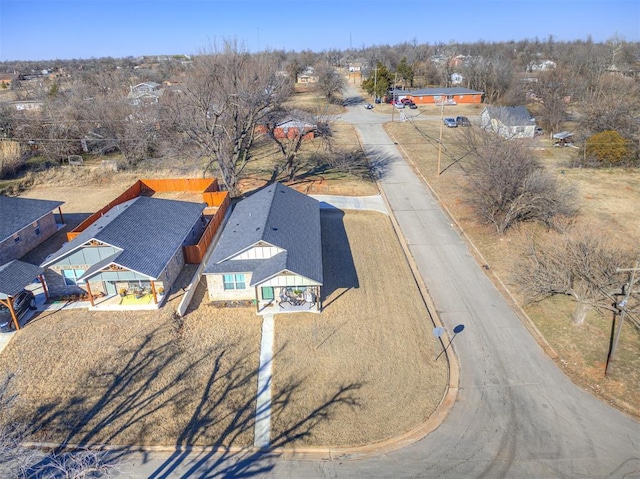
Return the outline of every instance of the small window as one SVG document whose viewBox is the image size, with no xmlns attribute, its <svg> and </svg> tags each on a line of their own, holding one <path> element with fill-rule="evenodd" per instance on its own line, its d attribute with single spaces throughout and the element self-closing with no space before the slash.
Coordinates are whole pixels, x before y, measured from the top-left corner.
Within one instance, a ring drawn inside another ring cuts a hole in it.
<svg viewBox="0 0 640 479">
<path fill-rule="evenodd" d="M 223 274 L 223 280 L 224 290 L 242 290 L 246 288 L 245 278 L 245 274 Z"/>
<path fill-rule="evenodd" d="M 21 240 L 20 236 L 16 235 L 14 238 L 14 242 L 17 243 Z"/>
<path fill-rule="evenodd" d="M 77 284 L 77 280 L 83 275 L 85 271 L 81 269 L 69 269 L 67 270 L 62 270 L 62 275 L 64 279 L 65 285 L 72 286 Z"/>
<path fill-rule="evenodd" d="M 34 231 L 34 232 L 36 236 L 40 236 L 41 235 L 41 231 L 39 226 L 37 226 Z"/>
</svg>

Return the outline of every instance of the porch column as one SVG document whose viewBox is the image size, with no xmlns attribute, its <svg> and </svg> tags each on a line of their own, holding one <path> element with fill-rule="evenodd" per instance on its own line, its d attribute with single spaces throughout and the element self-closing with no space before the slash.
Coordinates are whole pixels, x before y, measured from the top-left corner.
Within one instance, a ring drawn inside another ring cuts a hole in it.
<svg viewBox="0 0 640 479">
<path fill-rule="evenodd" d="M 13 297 L 9 297 L 5 300 L 0 300 L 0 303 L 6 305 L 9 310 L 16 330 L 20 329 L 18 320 L 14 309 L 13 308 Z"/>
<path fill-rule="evenodd" d="M 89 297 L 91 306 L 93 307 L 95 306 L 94 301 L 94 300 L 90 286 L 89 282 L 88 281 L 84 284 L 86 284 L 87 290 Z"/>
<path fill-rule="evenodd" d="M 58 207 L 59 214 L 60 218 L 62 224 L 64 224 L 64 219 L 62 214 L 61 207 Z"/>
<path fill-rule="evenodd" d="M 260 309 L 259 308 L 258 288 L 257 286 L 253 289 L 255 290 L 256 306 L 256 312 L 258 313 Z"/>
<path fill-rule="evenodd" d="M 45 279 L 43 274 L 42 274 L 38 276 L 38 278 L 43 288 L 44 293 L 46 302 L 50 300 L 48 290 Z"/>
<path fill-rule="evenodd" d="M 158 304 L 156 288 L 155 287 L 155 282 L 152 280 L 150 280 L 150 284 L 153 297 L 154 301 L 154 304 Z"/>
</svg>

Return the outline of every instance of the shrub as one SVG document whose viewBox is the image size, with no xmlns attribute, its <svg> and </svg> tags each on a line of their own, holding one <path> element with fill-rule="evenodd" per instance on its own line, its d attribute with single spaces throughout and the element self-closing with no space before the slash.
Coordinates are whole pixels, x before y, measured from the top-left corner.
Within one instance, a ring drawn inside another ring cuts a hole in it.
<svg viewBox="0 0 640 479">
<path fill-rule="evenodd" d="M 627 140 L 616 131 L 608 130 L 593 135 L 587 139 L 586 144 L 585 154 L 587 158 L 596 160 L 605 166 L 622 164 L 629 160 L 631 152 Z"/>
</svg>

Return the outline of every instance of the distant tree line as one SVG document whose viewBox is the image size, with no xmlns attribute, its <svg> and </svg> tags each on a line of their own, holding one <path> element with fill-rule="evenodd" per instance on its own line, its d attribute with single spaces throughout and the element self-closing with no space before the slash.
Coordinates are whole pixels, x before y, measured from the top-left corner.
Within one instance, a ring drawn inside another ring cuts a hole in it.
<svg viewBox="0 0 640 479">
<path fill-rule="evenodd" d="M 345 50 L 285 52 L 275 51 L 250 54 L 232 41 L 194 57 L 172 56 L 56 60 L 37 62 L 3 62 L 0 71 L 34 73 L 44 70 L 58 73 L 47 81 L 12 81 L 11 88 L 14 99 L 38 101 L 42 106 L 39 111 L 17 111 L 8 104 L 0 104 L 0 136 L 38 149 L 38 153 L 56 161 L 83 152 L 81 140 L 97 155 L 116 151 L 131 165 L 148 158 L 186 157 L 203 158 L 203 171 L 214 169 L 231 191 L 237 192 L 237 184 L 256 147 L 255 126 L 273 120 L 276 111 L 284 119 L 297 75 L 312 65 L 318 80 L 314 86 L 329 103 L 340 99 L 347 66 L 361 62 L 364 90 L 381 98 L 391 87 L 412 88 L 452 85 L 452 73 L 461 74 L 462 86 L 484 92 L 486 103 L 505 105 L 527 104 L 548 133 L 557 132 L 570 119 L 576 140 L 585 146 L 575 156 L 575 164 L 592 166 L 637 165 L 640 142 L 640 44 L 613 38 L 601 44 L 592 41 L 558 42 L 551 37 L 517 42 L 424 44 L 410 43 Z M 139 82 L 174 82 L 157 101 L 135 106 L 126 100 L 129 88 Z M 298 156 L 283 152 L 282 172 L 289 175 L 297 169 L 291 162 Z M 20 160 L 4 159 L 6 175 L 14 171 Z M 319 124 L 328 139 L 326 120 Z M 4 148 L 5 156 L 15 149 Z"/>
</svg>

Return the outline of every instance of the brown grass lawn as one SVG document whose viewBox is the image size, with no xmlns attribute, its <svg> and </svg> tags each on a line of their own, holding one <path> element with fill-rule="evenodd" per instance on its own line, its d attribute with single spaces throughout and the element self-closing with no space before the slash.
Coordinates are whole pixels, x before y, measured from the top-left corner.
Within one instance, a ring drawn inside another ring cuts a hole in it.
<svg viewBox="0 0 640 479">
<path fill-rule="evenodd" d="M 248 446 L 252 444 L 261 323 L 253 308 L 220 309 L 206 303 L 203 284 L 198 286 L 194 305 L 181 324 L 172 315 L 194 268 L 189 266 L 167 303 L 159 312 L 92 312 L 73 310 L 39 313 L 29 325 L 18 333 L 0 355 L 0 375 L 15 372 L 12 386 L 21 399 L 13 417 L 36 423 L 36 440 L 81 443 Z M 323 213 L 323 234 L 325 262 L 325 309 L 322 314 L 280 315 L 276 318 L 276 354 L 274 362 L 274 396 L 273 439 L 275 444 L 356 445 L 386 438 L 417 425 L 433 412 L 444 394 L 447 379 L 446 362 L 433 362 L 434 347 L 429 319 L 390 222 L 385 215 L 365 212 Z M 67 200 L 63 213 L 82 217 L 112 199 L 130 184 L 128 176 L 118 185 L 117 176 L 111 184 L 83 189 L 65 186 L 35 187 L 24 196 Z M 64 229 L 49 241 L 63 241 Z"/>
<path fill-rule="evenodd" d="M 631 414 L 640 417 L 640 364 L 637 353 L 640 348 L 640 336 L 630 327 L 625 327 L 618 352 L 618 358 L 612 366 L 611 374 L 604 379 L 603 372 L 611 330 L 611 316 L 601 317 L 593 313 L 584 327 L 573 327 L 569 318 L 572 305 L 563 299 L 557 298 L 526 307 L 528 314 L 559 356 L 558 363 L 576 383 Z M 443 128 L 442 175 L 437 175 L 438 150 L 433 138 L 437 139 L 440 131 L 439 121 L 426 120 L 404 123 L 396 122 L 387 125 L 387 130 L 400 145 L 403 153 L 423 176 L 480 252 L 478 260 L 490 265 L 493 279 L 508 283 L 510 269 L 521 248 L 521 243 L 531 227 L 526 226 L 510 232 L 503 237 L 497 237 L 492 229 L 479 224 L 462 200 L 463 173 L 451 158 L 457 159 L 456 143 L 461 141 L 461 128 Z M 540 137 L 536 139 L 538 151 L 544 165 L 562 181 L 576 187 L 580 204 L 580 212 L 577 219 L 578 227 L 595 229 L 611 236 L 613 242 L 626 245 L 638 251 L 640 228 L 637 213 L 640 202 L 640 171 L 626 169 L 572 169 L 566 167 L 569 155 L 580 154 L 578 150 L 567 148 L 553 148 L 549 139 Z M 456 116 L 459 107 L 455 106 L 448 110 L 447 116 Z M 517 292 L 513 285 L 508 285 L 516 297 Z"/>
<path fill-rule="evenodd" d="M 12 387 L 21 395 L 14 417 L 35 424 L 37 440 L 87 444 L 234 445 L 247 446 L 252 444 L 260 331 L 260 319 L 242 310 L 220 310 L 204 305 L 186 318 L 182 327 L 171 317 L 180 298 L 176 297 L 159 312 L 90 312 L 84 311 L 44 312 L 17 334 L 2 353 L 0 367 L 1 373 L 16 372 Z"/>
<path fill-rule="evenodd" d="M 295 385 L 286 398 L 290 403 L 284 414 L 274 413 L 272 428 L 274 438 L 290 437 L 296 445 L 328 445 L 339 446 L 363 444 L 394 436 L 423 422 L 435 409 L 443 396 L 447 379 L 446 363 L 442 360 L 434 361 L 433 327 L 388 217 L 375 212 L 349 212 L 344 216 L 339 212 L 324 212 L 322 217 L 325 293 L 323 314 L 276 315 L 274 391 L 283 391 Z M 292 426 L 306 421 L 309 428 L 308 435 L 295 439 L 287 432 Z"/>
</svg>

